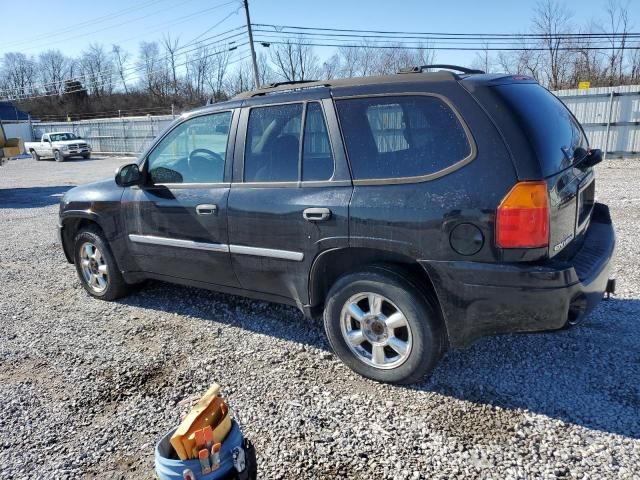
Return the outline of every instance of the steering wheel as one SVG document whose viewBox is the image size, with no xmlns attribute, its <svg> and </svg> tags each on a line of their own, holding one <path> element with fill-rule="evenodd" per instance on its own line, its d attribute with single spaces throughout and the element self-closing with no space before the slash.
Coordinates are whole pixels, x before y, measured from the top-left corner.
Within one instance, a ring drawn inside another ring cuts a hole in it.
<svg viewBox="0 0 640 480">
<path fill-rule="evenodd" d="M 199 177 L 204 176 L 204 178 L 211 177 L 215 167 L 220 167 L 224 165 L 224 160 L 222 156 L 210 150 L 202 148 L 198 148 L 190 152 L 187 161 L 189 170 L 196 179 Z"/>
</svg>

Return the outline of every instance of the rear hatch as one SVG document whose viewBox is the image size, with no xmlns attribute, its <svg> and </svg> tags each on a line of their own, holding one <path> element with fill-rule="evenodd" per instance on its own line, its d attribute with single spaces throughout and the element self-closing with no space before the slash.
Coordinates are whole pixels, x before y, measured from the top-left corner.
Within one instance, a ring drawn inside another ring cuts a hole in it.
<svg viewBox="0 0 640 480">
<path fill-rule="evenodd" d="M 570 255 L 579 245 L 582 237 L 588 226 L 595 197 L 595 182 L 592 168 L 581 165 L 589 150 L 588 141 L 580 124 L 564 104 L 554 95 L 534 81 L 518 81 L 519 77 L 512 81 L 500 82 L 489 87 L 493 109 L 503 110 L 497 121 L 513 123 L 505 128 L 499 125 L 512 152 L 514 159 L 519 180 L 545 180 L 548 186 L 549 196 L 549 258 L 559 254 Z M 518 166 L 526 161 L 538 163 L 533 168 Z M 513 132 L 515 127 L 520 131 L 516 138 L 507 131 Z M 525 155 L 522 143 L 527 147 Z M 506 116 L 505 109 L 509 112 Z"/>
</svg>

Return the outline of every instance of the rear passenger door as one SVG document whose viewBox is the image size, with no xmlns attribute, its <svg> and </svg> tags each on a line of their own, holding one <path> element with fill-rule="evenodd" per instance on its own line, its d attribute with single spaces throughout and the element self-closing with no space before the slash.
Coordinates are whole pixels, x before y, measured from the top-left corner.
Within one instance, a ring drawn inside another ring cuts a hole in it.
<svg viewBox="0 0 640 480">
<path fill-rule="evenodd" d="M 229 196 L 229 233 L 230 251 L 235 271 L 241 285 L 245 289 L 294 300 L 298 304 L 308 304 L 308 279 L 311 266 L 317 254 L 325 249 L 348 246 L 348 207 L 352 188 L 341 142 L 332 140 L 339 138 L 337 123 L 331 100 L 326 98 L 271 105 L 261 105 L 244 108 L 241 114 L 234 164 L 234 177 Z"/>
</svg>

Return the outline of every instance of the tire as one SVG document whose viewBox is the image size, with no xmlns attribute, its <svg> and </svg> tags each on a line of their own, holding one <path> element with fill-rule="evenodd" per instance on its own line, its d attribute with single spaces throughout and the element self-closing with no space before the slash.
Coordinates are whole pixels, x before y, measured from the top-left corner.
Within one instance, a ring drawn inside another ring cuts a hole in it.
<svg viewBox="0 0 640 480">
<path fill-rule="evenodd" d="M 372 267 L 366 270 L 346 275 L 337 280 L 329 292 L 324 312 L 324 326 L 330 344 L 335 354 L 350 368 L 361 375 L 380 382 L 406 384 L 422 381 L 430 374 L 442 355 L 444 346 L 441 313 L 433 296 L 422 294 L 419 289 L 395 271 L 382 267 Z M 376 300 L 372 309 L 371 295 L 381 299 L 379 311 L 382 315 L 374 315 Z M 355 304 L 360 310 L 360 323 L 353 314 L 355 309 L 347 307 Z M 351 347 L 347 340 L 349 336 L 355 339 Z M 393 317 L 392 325 L 386 323 Z"/>
<path fill-rule="evenodd" d="M 130 287 L 124 280 L 107 242 L 99 228 L 91 226 L 80 230 L 75 237 L 73 246 L 74 250 L 74 261 L 79 279 L 86 291 L 93 297 L 104 300 L 114 300 L 130 293 Z"/>
<path fill-rule="evenodd" d="M 91 154 L 89 153 L 87 154 L 83 154 L 82 156 L 86 161 L 86 159 L 90 159 L 91 158 Z"/>
<path fill-rule="evenodd" d="M 34 161 L 41 161 L 41 157 L 39 155 L 35 150 L 31 150 L 30 152 L 31 156 Z"/>
<path fill-rule="evenodd" d="M 63 162 L 64 160 L 64 156 L 59 150 L 55 150 L 54 153 L 54 158 L 56 162 Z"/>
</svg>

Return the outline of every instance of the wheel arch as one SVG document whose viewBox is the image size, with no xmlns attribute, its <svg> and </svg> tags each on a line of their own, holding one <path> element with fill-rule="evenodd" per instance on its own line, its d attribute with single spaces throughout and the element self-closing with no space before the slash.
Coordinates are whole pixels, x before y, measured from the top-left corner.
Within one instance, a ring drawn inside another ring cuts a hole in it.
<svg viewBox="0 0 640 480">
<path fill-rule="evenodd" d="M 448 331 L 445 318 L 432 281 L 427 271 L 414 259 L 398 253 L 368 248 L 360 248 L 347 247 L 327 250 L 317 256 L 311 268 L 309 280 L 309 292 L 310 310 L 316 314 L 320 313 L 324 307 L 327 295 L 333 285 L 342 275 L 375 266 L 400 275 L 407 280 L 426 296 L 432 298 L 440 311 L 446 338 L 448 338 Z"/>
<path fill-rule="evenodd" d="M 74 263 L 73 246 L 73 241 L 78 232 L 83 228 L 91 226 L 95 227 L 104 233 L 104 230 L 100 224 L 98 216 L 92 213 L 83 211 L 81 212 L 74 212 L 74 214 L 64 216 L 61 220 L 61 237 L 63 249 L 66 257 L 69 263 Z"/>
</svg>

